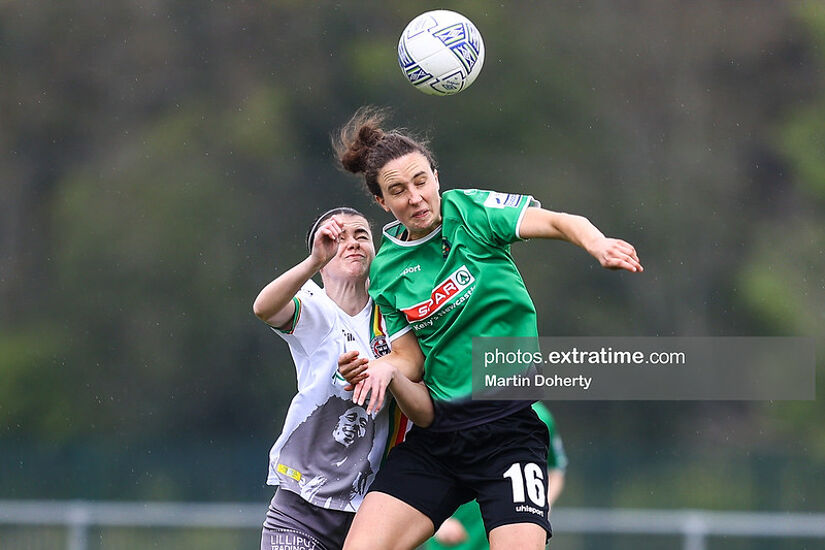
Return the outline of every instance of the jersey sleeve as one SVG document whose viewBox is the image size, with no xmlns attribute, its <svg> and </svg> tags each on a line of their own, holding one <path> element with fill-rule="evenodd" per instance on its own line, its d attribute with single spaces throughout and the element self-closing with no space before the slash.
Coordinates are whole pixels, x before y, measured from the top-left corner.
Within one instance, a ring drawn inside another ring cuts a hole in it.
<svg viewBox="0 0 825 550">
<path fill-rule="evenodd" d="M 309 280 L 301 288 L 293 299 L 296 307 L 291 329 L 287 331 L 272 327 L 274 331 L 287 341 L 297 343 L 308 352 L 318 347 L 329 334 L 333 327 L 336 316 L 335 305 L 320 287 L 313 281 Z"/>
<path fill-rule="evenodd" d="M 396 309 L 381 293 L 374 293 L 370 291 L 371 296 L 380 309 L 383 318 L 386 326 L 386 330 L 388 341 L 391 342 L 406 333 L 411 329 L 404 314 Z"/>
<path fill-rule="evenodd" d="M 566 470 L 568 460 L 564 449 L 562 440 L 556 428 L 554 418 L 549 410 L 545 405 L 540 402 L 533 403 L 533 409 L 541 420 L 547 426 L 549 434 L 548 465 L 548 469 L 553 469 Z"/>
<path fill-rule="evenodd" d="M 476 238 L 491 245 L 502 246 L 521 240 L 519 233 L 519 227 L 528 207 L 541 205 L 532 196 L 484 190 L 467 189 L 444 192 L 449 205 L 452 206 L 467 228 Z"/>
</svg>

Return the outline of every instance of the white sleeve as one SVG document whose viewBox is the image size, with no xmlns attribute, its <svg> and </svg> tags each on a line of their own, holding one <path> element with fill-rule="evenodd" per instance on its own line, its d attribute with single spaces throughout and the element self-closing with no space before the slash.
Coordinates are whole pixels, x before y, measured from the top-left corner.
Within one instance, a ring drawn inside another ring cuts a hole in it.
<svg viewBox="0 0 825 550">
<path fill-rule="evenodd" d="M 292 328 L 288 331 L 272 328 L 286 341 L 292 344 L 298 344 L 308 355 L 325 340 L 334 326 L 337 313 L 335 304 L 315 282 L 310 279 L 301 288 L 295 296 L 294 301 L 296 310 L 293 319 Z"/>
</svg>

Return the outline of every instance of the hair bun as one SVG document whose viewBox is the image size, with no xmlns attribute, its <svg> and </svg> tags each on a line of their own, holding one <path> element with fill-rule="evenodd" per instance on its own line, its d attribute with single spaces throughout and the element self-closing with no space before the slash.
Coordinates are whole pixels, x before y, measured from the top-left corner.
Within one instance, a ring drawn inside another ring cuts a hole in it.
<svg viewBox="0 0 825 550">
<path fill-rule="evenodd" d="M 359 109 L 352 118 L 341 130 L 337 138 L 333 138 L 333 146 L 337 154 L 342 167 L 346 170 L 353 173 L 365 173 L 368 167 L 367 160 L 371 149 L 378 144 L 385 134 L 381 127 L 385 117 L 384 110 L 370 106 L 366 106 Z"/>
<path fill-rule="evenodd" d="M 371 195 L 375 197 L 383 196 L 378 180 L 378 175 L 383 166 L 388 162 L 414 152 L 421 153 L 427 160 L 434 171 L 435 165 L 432 153 L 428 149 L 425 142 L 409 136 L 397 129 L 386 131 L 381 129 L 387 115 L 386 109 L 370 106 L 360 108 L 346 124 L 331 139 L 340 167 L 349 172 L 364 175 L 364 182 Z"/>
<path fill-rule="evenodd" d="M 366 163 L 366 157 L 368 149 L 360 143 L 351 145 L 349 149 L 340 156 L 340 162 L 344 169 L 348 171 L 356 174 L 365 172 L 367 164 Z"/>
<path fill-rule="evenodd" d="M 380 128 L 370 125 L 364 125 L 359 129 L 358 136 L 358 140 L 368 149 L 376 145 L 384 135 L 384 133 Z"/>
</svg>

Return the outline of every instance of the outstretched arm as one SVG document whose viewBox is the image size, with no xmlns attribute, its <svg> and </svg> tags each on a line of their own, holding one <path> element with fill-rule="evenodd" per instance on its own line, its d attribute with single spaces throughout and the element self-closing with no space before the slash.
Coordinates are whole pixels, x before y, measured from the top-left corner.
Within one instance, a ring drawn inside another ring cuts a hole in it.
<svg viewBox="0 0 825 550">
<path fill-rule="evenodd" d="M 334 216 L 317 229 L 312 252 L 307 258 L 278 277 L 263 288 L 254 302 L 253 309 L 256 316 L 271 325 L 280 328 L 287 328 L 292 319 L 295 312 L 295 306 L 292 299 L 304 284 L 334 257 L 338 248 L 338 239 L 342 228 Z"/>
<path fill-rule="evenodd" d="M 557 239 L 567 241 L 584 249 L 592 256 L 597 259 L 602 266 L 609 269 L 623 269 L 633 272 L 642 272 L 643 268 L 639 261 L 635 248 L 624 240 L 605 237 L 588 219 L 582 216 L 556 212 L 530 206 L 526 211 L 519 228 L 519 236 L 525 239 L 536 238 Z"/>
</svg>

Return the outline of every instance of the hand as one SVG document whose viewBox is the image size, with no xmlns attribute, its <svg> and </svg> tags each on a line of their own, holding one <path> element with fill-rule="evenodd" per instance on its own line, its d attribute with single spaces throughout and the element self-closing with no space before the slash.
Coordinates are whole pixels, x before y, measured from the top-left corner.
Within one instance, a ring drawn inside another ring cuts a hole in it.
<svg viewBox="0 0 825 550">
<path fill-rule="evenodd" d="M 445 546 L 455 546 L 467 540 L 468 538 L 468 533 L 462 524 L 456 518 L 448 518 L 439 528 L 434 535 L 435 540 Z"/>
<path fill-rule="evenodd" d="M 354 389 L 353 401 L 358 405 L 362 407 L 369 393 L 369 403 L 366 409 L 367 414 L 371 414 L 380 410 L 383 406 L 387 388 L 392 381 L 397 371 L 398 370 L 389 363 L 380 361 L 369 364 L 366 372 L 367 378 L 359 382 Z"/>
<path fill-rule="evenodd" d="M 348 384 L 344 389 L 347 391 L 352 391 L 358 383 L 368 377 L 366 373 L 368 361 L 366 358 L 359 358 L 359 353 L 356 349 L 340 355 L 338 361 L 338 371 L 346 380 Z"/>
<path fill-rule="evenodd" d="M 311 256 L 322 268 L 337 254 L 340 236 L 343 230 L 343 225 L 333 216 L 322 223 L 316 232 L 313 242 L 313 247 L 311 252 Z"/>
<path fill-rule="evenodd" d="M 620 239 L 602 237 L 594 242 L 588 249 L 589 253 L 598 260 L 602 267 L 615 270 L 622 269 L 633 272 L 641 272 L 644 270 L 640 262 L 634 247 L 625 241 Z"/>
</svg>

